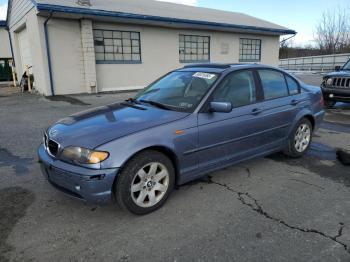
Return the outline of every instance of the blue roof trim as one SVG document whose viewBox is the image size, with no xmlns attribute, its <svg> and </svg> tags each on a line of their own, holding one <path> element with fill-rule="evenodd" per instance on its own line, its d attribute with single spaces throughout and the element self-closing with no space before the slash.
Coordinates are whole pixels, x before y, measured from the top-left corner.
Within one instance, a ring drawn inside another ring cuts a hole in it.
<svg viewBox="0 0 350 262">
<path fill-rule="evenodd" d="M 273 33 L 286 34 L 296 34 L 296 31 L 287 29 L 277 29 L 260 27 L 220 23 L 204 21 L 184 19 L 155 16 L 137 14 L 118 12 L 102 10 L 75 7 L 71 7 L 56 5 L 36 3 L 37 11 L 50 11 L 68 13 L 82 14 L 91 15 L 112 17 L 125 18 L 142 20 L 155 21 L 187 24 L 208 26 L 225 28 L 238 29 L 257 31 Z"/>
<path fill-rule="evenodd" d="M 0 27 L 6 27 L 7 26 L 7 22 L 4 20 L 0 20 Z"/>
</svg>

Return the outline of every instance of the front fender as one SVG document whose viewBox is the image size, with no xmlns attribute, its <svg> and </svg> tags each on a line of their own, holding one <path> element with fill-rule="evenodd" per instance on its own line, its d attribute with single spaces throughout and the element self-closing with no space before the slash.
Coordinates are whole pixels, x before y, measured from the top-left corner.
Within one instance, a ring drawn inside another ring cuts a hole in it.
<svg viewBox="0 0 350 262">
<path fill-rule="evenodd" d="M 110 157 L 105 161 L 101 163 L 101 168 L 121 167 L 133 156 L 137 153 L 147 148 L 154 147 L 161 147 L 166 148 L 174 153 L 174 154 L 181 164 L 183 157 L 183 152 L 190 150 L 192 150 L 197 147 L 197 123 L 195 115 L 193 115 L 184 119 L 144 130 L 112 141 L 98 147 L 97 150 L 106 151 L 110 152 Z M 176 133 L 177 130 L 182 130 L 182 133 Z"/>
</svg>

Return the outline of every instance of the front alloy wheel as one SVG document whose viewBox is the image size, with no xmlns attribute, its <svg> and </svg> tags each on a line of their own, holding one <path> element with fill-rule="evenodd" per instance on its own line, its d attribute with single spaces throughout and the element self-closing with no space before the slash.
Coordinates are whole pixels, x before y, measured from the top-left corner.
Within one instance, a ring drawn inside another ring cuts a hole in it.
<svg viewBox="0 0 350 262">
<path fill-rule="evenodd" d="M 162 164 L 158 162 L 153 162 L 146 165 L 139 170 L 136 174 L 131 185 L 131 196 L 135 204 L 141 207 L 151 207 L 155 205 L 160 201 L 161 201 L 168 189 L 169 185 L 169 173 L 166 167 Z"/>
<path fill-rule="evenodd" d="M 138 215 L 143 215 L 154 211 L 162 206 L 165 202 L 173 189 L 175 182 L 175 170 L 171 160 L 167 156 L 157 151 L 147 150 L 137 154 L 130 160 L 126 164 L 117 178 L 114 188 L 115 197 L 120 207 Z"/>
</svg>

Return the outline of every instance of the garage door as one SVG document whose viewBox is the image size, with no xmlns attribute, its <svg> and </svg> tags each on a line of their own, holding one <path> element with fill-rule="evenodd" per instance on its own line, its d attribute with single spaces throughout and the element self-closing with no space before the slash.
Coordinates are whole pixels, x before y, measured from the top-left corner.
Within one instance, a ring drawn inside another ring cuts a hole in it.
<svg viewBox="0 0 350 262">
<path fill-rule="evenodd" d="M 24 29 L 18 33 L 18 39 L 20 52 L 21 60 L 21 67 L 19 71 L 23 73 L 24 69 L 26 65 L 31 66 L 32 66 L 32 59 L 31 55 L 29 42 L 28 37 L 27 30 L 26 28 Z M 32 69 L 31 68 L 30 73 L 32 73 Z"/>
</svg>

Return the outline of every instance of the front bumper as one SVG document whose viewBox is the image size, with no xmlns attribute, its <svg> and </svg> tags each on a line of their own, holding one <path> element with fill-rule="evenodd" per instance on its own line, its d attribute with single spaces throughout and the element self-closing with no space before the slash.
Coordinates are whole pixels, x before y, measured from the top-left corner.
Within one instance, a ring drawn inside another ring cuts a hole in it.
<svg viewBox="0 0 350 262">
<path fill-rule="evenodd" d="M 73 197 L 93 203 L 102 204 L 110 202 L 113 198 L 112 190 L 114 181 L 118 173 L 119 169 L 117 168 L 96 170 L 69 164 L 51 157 L 47 152 L 43 144 L 38 148 L 38 156 L 42 172 L 51 184 L 57 189 Z"/>
<path fill-rule="evenodd" d="M 324 99 L 327 100 L 343 102 L 350 102 L 350 88 L 329 88 L 322 86 L 322 91 Z"/>
</svg>

